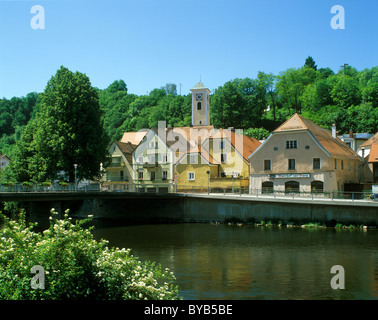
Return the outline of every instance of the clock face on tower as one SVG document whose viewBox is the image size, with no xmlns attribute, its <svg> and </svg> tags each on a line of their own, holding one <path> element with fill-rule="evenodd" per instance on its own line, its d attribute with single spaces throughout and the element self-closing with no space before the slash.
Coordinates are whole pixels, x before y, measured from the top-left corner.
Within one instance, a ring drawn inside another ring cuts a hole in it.
<svg viewBox="0 0 378 320">
<path fill-rule="evenodd" d="M 202 94 L 196 94 L 196 100 L 202 100 Z"/>
</svg>

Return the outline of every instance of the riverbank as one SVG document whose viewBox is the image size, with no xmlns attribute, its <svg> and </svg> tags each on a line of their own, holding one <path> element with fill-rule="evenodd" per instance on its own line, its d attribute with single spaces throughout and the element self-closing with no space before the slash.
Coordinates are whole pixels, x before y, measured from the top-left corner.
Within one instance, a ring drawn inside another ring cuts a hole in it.
<svg viewBox="0 0 378 320">
<path fill-rule="evenodd" d="M 297 225 L 292 222 L 284 223 L 282 221 L 278 221 L 278 223 L 274 223 L 271 221 L 250 222 L 244 223 L 240 219 L 226 219 L 222 222 L 216 221 L 218 222 L 211 222 L 212 224 L 216 224 L 235 225 L 240 227 L 244 225 L 252 225 L 256 227 L 280 227 L 293 228 L 316 229 L 325 229 L 348 230 L 360 230 L 364 231 L 371 230 L 378 230 L 376 226 L 356 225 L 352 224 L 348 225 L 344 225 L 340 223 L 335 225 L 335 226 L 323 224 L 319 222 L 313 222 L 302 224 Z"/>
</svg>

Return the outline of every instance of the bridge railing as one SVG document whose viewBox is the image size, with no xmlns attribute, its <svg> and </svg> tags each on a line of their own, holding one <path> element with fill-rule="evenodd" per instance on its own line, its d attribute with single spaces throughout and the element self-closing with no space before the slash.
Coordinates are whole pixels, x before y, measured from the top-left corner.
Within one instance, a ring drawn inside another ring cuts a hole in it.
<svg viewBox="0 0 378 320">
<path fill-rule="evenodd" d="M 261 189 L 256 189 L 249 192 L 250 196 L 263 197 L 271 197 L 275 198 L 278 197 L 282 197 L 296 199 L 301 199 L 310 198 L 314 200 L 318 199 L 335 200 L 350 200 L 354 201 L 363 200 L 369 200 L 372 194 L 372 190 L 366 190 L 362 192 L 351 192 L 343 191 L 323 192 L 318 191 L 308 192 L 301 192 L 293 190 L 289 191 L 281 191 Z"/>
<path fill-rule="evenodd" d="M 0 185 L 0 192 L 64 192 L 87 191 L 100 191 L 100 184 L 84 184 L 76 186 L 74 183 L 61 184 L 57 183 L 49 185 L 45 184 L 35 184 L 27 183 L 29 184 L 21 183 L 14 184 L 6 184 Z"/>
<path fill-rule="evenodd" d="M 112 192 L 165 193 L 209 194 L 217 195 L 221 194 L 226 195 L 235 195 L 255 197 L 263 197 L 301 199 L 310 199 L 314 200 L 318 199 L 329 200 L 350 200 L 354 201 L 365 200 L 369 200 L 372 193 L 371 189 L 361 192 L 345 192 L 340 191 L 330 192 L 321 192 L 317 191 L 311 192 L 300 192 L 296 190 L 284 191 L 278 191 L 271 188 L 254 189 L 250 191 L 249 187 L 231 187 L 209 186 L 208 187 L 191 185 L 178 185 L 166 183 L 154 184 L 132 184 L 126 189 L 116 189 L 110 190 L 103 185 L 101 191 L 106 192 Z M 101 187 L 99 183 L 80 184 L 77 186 L 73 183 L 60 184 L 56 183 L 49 185 L 43 184 L 17 183 L 15 184 L 0 185 L 0 192 L 84 192 L 95 191 L 99 192 Z"/>
<path fill-rule="evenodd" d="M 155 190 L 153 187 L 148 190 L 141 185 L 135 185 L 134 189 L 129 191 L 143 192 L 176 193 L 199 194 L 211 194 L 215 195 L 219 194 L 228 195 L 235 195 L 255 197 L 280 198 L 323 200 L 350 200 L 354 201 L 365 200 L 370 200 L 370 196 L 372 195 L 372 191 L 368 190 L 361 192 L 348 192 L 344 191 L 326 192 L 315 191 L 311 192 L 300 192 L 296 190 L 284 191 L 278 191 L 267 188 L 250 190 L 249 187 L 209 187 L 189 185 L 180 185 L 176 187 L 162 189 L 160 190 L 158 185 Z"/>
</svg>

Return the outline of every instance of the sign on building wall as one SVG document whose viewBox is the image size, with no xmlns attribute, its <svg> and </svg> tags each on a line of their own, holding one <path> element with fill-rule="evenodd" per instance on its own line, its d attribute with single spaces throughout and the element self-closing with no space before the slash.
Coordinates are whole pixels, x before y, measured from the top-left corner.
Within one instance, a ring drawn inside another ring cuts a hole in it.
<svg viewBox="0 0 378 320">
<path fill-rule="evenodd" d="M 297 178 L 310 178 L 311 175 L 309 174 L 296 174 L 292 173 L 294 174 L 272 174 L 268 175 L 269 179 L 280 179 Z"/>
</svg>

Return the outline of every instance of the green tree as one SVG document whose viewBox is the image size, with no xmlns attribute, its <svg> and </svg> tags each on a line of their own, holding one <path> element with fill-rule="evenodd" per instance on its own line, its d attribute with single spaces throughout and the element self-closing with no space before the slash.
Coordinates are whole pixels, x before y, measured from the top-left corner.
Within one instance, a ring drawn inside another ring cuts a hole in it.
<svg viewBox="0 0 378 320">
<path fill-rule="evenodd" d="M 167 95 L 172 95 L 176 96 L 177 94 L 177 88 L 176 84 L 172 83 L 168 83 L 164 86 L 160 88 L 163 90 L 164 90 Z"/>
<path fill-rule="evenodd" d="M 127 87 L 126 83 L 122 80 L 116 80 L 110 85 L 109 86 L 107 89 L 109 92 L 114 93 L 121 91 L 127 93 Z"/>
<path fill-rule="evenodd" d="M 347 108 L 351 106 L 360 104 L 361 100 L 361 94 L 359 86 L 356 78 L 354 77 L 342 74 L 339 74 L 328 78 L 332 86 L 330 93 L 332 99 L 335 104 L 343 108 Z"/>
<path fill-rule="evenodd" d="M 277 94 L 279 95 L 280 101 L 284 108 L 291 110 L 291 113 L 302 113 L 302 96 L 307 86 L 311 84 L 315 81 L 316 77 L 316 71 L 308 66 L 297 69 L 292 68 L 280 73 L 278 80 L 276 84 Z"/>
<path fill-rule="evenodd" d="M 216 89 L 211 99 L 210 108 L 211 106 L 212 121 L 214 126 L 223 128 L 232 127 L 243 129 L 259 126 L 260 125 L 263 112 L 266 106 L 266 88 L 256 79 L 245 78 L 243 79 L 235 79 L 226 83 L 222 86 Z"/>
<path fill-rule="evenodd" d="M 318 79 L 313 83 L 307 86 L 304 91 L 301 98 L 303 109 L 308 111 L 317 112 L 324 106 L 329 105 L 333 103 L 330 93 L 332 88 L 326 79 Z"/>
<path fill-rule="evenodd" d="M 136 100 L 138 96 L 134 94 L 128 94 L 126 84 L 122 80 L 113 82 L 108 88 L 103 90 L 99 90 L 98 92 L 100 100 L 100 105 L 101 109 L 104 128 L 111 141 L 119 140 L 123 134 L 118 131 L 120 127 L 126 119 L 130 104 Z"/>
<path fill-rule="evenodd" d="M 374 108 L 377 108 L 378 106 L 378 80 L 377 82 L 373 82 L 368 84 L 367 86 L 362 89 L 362 98 L 363 102 L 366 102 L 371 103 Z"/>
<path fill-rule="evenodd" d="M 305 61 L 305 65 L 303 66 L 308 67 L 314 69 L 316 72 L 317 68 L 317 67 L 314 60 L 311 56 L 308 56 Z"/>
<path fill-rule="evenodd" d="M 269 131 L 263 128 L 251 128 L 243 131 L 243 134 L 255 139 L 259 140 L 266 139 L 268 136 L 269 138 L 270 133 Z"/>
<path fill-rule="evenodd" d="M 329 77 L 330 76 L 334 75 L 334 74 L 333 70 L 327 67 L 328 68 L 321 68 L 317 70 L 320 77 L 325 79 Z"/>
<path fill-rule="evenodd" d="M 85 75 L 78 72 L 74 73 L 62 66 L 49 81 L 43 94 L 41 107 L 32 125 L 28 127 L 20 142 L 20 148 L 16 162 L 23 163 L 22 168 L 18 168 L 18 172 L 27 172 L 31 179 L 38 181 L 54 180 L 61 178 L 61 173 L 65 172 L 65 178 L 74 181 L 74 164 L 78 164 L 77 177 L 90 179 L 98 175 L 100 161 L 106 163 L 107 159 L 107 147 L 109 142 L 102 125 L 98 93 L 91 85 L 89 78 Z"/>
</svg>

